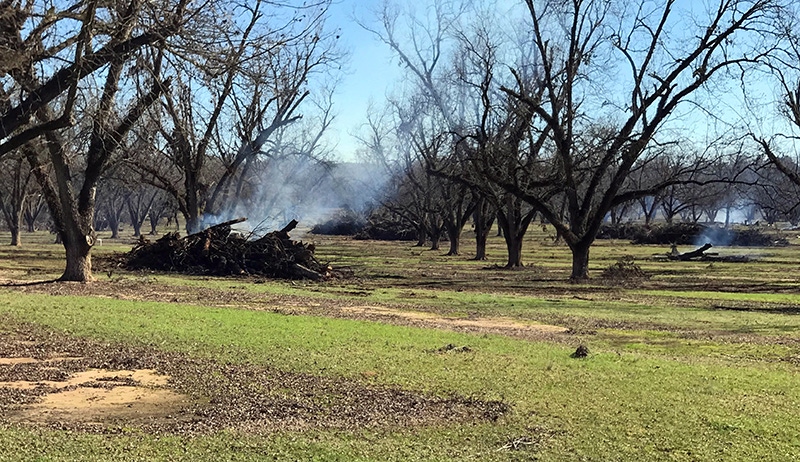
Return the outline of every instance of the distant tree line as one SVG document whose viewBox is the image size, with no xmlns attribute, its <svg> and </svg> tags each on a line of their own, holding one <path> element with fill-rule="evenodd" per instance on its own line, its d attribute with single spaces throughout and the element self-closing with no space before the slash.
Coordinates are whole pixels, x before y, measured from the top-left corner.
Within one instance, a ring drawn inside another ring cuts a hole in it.
<svg viewBox="0 0 800 462">
<path fill-rule="evenodd" d="M 45 203 L 52 227 L 66 249 L 66 268 L 61 280 L 91 280 L 91 251 L 98 226 L 107 226 L 115 236 L 126 214 L 136 234 L 148 218 L 151 232 L 163 216 L 181 215 L 187 232 L 198 231 L 207 215 L 220 220 L 253 206 L 288 197 L 294 192 L 313 190 L 309 171 L 299 169 L 290 159 L 302 156 L 307 164 L 324 167 L 329 151 L 320 137 L 331 121 L 329 72 L 341 55 L 336 46 L 336 34 L 324 26 L 330 0 L 297 3 L 208 1 L 126 0 L 66 2 L 33 2 L 22 0 L 0 0 L 0 159 L 3 163 L 3 211 L 18 244 L 20 216 L 36 204 Z M 289 190 L 263 187 L 268 179 L 272 187 L 278 177 L 282 184 L 309 178 L 309 182 Z M 314 175 L 324 174 L 324 168 L 313 167 Z"/>
<path fill-rule="evenodd" d="M 800 7 L 788 0 L 717 0 L 710 2 L 591 0 L 527 0 L 495 3 L 450 0 L 393 4 L 387 1 L 361 25 L 392 50 L 405 75 L 394 91 L 372 109 L 360 133 L 363 160 L 381 179 L 372 197 L 384 213 L 413 225 L 420 239 L 436 247 L 447 235 L 450 255 L 462 254 L 461 232 L 470 222 L 476 231 L 475 259 L 484 259 L 489 231 L 495 223 L 506 241 L 508 268 L 522 265 L 522 240 L 532 223 L 547 222 L 573 253 L 571 280 L 587 279 L 590 248 L 603 222 L 642 219 L 730 221 L 730 211 L 743 210 L 751 219 L 800 221 L 800 165 L 795 144 L 800 127 Z M 165 218 L 181 217 L 187 233 L 240 214 L 257 214 L 256 221 L 281 220 L 272 210 L 289 211 L 319 197 L 330 198 L 336 164 L 324 135 L 334 115 L 332 92 L 343 54 L 337 47 L 337 32 L 325 25 L 331 1 L 281 2 L 90 0 L 69 3 L 0 0 L 0 204 L 14 244 L 20 244 L 20 231 L 48 224 L 64 244 L 67 264 L 61 280 L 91 280 L 91 252 L 98 228 L 108 228 L 116 237 L 123 222 L 136 234 L 155 231 Z"/>
<path fill-rule="evenodd" d="M 434 2 L 408 7 L 387 3 L 378 14 L 377 26 L 364 25 L 392 50 L 407 76 L 385 105 L 374 110 L 362 134 L 365 158 L 385 167 L 394 179 L 382 198 L 383 207 L 407 218 L 436 245 L 442 231 L 451 237 L 451 253 L 459 252 L 458 235 L 471 214 L 477 241 L 476 258 L 484 258 L 486 232 L 495 218 L 508 246 L 508 268 L 521 265 L 522 238 L 535 219 L 549 224 L 573 253 L 571 280 L 587 279 L 590 248 L 602 223 L 637 216 L 649 223 L 659 215 L 668 221 L 730 220 L 732 210 L 744 211 L 750 219 L 798 221 L 800 175 L 793 144 L 800 122 L 797 6 L 791 2 L 764 0 L 699 3 L 580 0 L 568 1 L 526 0 L 507 9 L 463 1 Z M 777 94 L 778 104 L 767 109 L 758 98 L 768 90 Z"/>
</svg>

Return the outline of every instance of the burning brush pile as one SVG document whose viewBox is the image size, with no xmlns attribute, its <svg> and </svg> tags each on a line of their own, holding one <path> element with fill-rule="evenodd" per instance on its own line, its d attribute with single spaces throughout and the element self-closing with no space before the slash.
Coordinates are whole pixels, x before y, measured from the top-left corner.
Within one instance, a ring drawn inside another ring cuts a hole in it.
<svg viewBox="0 0 800 462">
<path fill-rule="evenodd" d="M 213 226 L 200 232 L 181 238 L 177 232 L 167 234 L 152 243 L 141 237 L 139 243 L 124 257 L 124 266 L 129 269 L 144 269 L 206 275 L 258 275 L 275 278 L 320 280 L 330 276 L 332 269 L 327 265 L 319 262 L 314 255 L 315 245 L 289 239 L 288 233 L 299 224 L 294 220 L 281 230 L 271 232 L 258 239 L 250 240 L 238 233 L 231 233 L 231 225 L 245 221 L 244 217 Z"/>
</svg>

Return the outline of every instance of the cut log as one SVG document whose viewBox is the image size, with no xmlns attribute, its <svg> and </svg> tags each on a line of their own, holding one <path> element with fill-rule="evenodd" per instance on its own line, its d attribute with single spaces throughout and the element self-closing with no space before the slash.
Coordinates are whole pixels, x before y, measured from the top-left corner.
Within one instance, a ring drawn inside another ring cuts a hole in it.
<svg viewBox="0 0 800 462">
<path fill-rule="evenodd" d="M 298 222 L 296 219 L 292 219 L 286 226 L 277 232 L 287 234 L 294 229 L 295 229 L 298 224 Z"/>
<path fill-rule="evenodd" d="M 326 276 L 318 272 L 312 270 L 304 266 L 297 263 L 292 263 L 290 266 L 291 269 L 298 277 L 317 281 L 322 279 Z"/>
<path fill-rule="evenodd" d="M 296 228 L 298 224 L 297 220 L 293 219 L 285 226 L 279 230 L 273 233 L 282 239 L 285 240 L 289 239 L 289 232 Z"/>
<path fill-rule="evenodd" d="M 225 227 L 229 227 L 234 224 L 238 224 L 247 220 L 244 216 L 239 218 L 233 219 L 228 221 L 211 226 L 191 235 L 187 236 L 187 239 L 201 234 L 203 233 L 207 233 L 212 231 L 219 230 Z"/>
<path fill-rule="evenodd" d="M 687 261 L 698 258 L 702 258 L 705 252 L 713 246 L 709 242 L 701 247 L 693 251 L 680 254 L 676 255 L 672 251 L 668 256 L 671 261 L 672 260 Z"/>
</svg>

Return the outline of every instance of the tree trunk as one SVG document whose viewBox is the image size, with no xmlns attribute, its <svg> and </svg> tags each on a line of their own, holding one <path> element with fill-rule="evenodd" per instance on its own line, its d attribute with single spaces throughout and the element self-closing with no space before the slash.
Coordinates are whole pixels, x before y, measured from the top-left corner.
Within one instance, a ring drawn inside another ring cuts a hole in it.
<svg viewBox="0 0 800 462">
<path fill-rule="evenodd" d="M 570 246 L 572 253 L 572 272 L 570 277 L 570 281 L 575 282 L 582 282 L 589 279 L 588 270 L 590 243 L 579 242 Z"/>
<path fill-rule="evenodd" d="M 418 226 L 417 229 L 417 242 L 414 247 L 420 247 L 424 246 L 427 239 L 427 234 L 425 230 L 422 226 Z"/>
<path fill-rule="evenodd" d="M 60 236 L 65 247 L 66 257 L 66 268 L 63 274 L 59 279 L 61 281 L 67 281 L 88 282 L 93 280 L 91 260 L 91 245 L 87 241 L 87 237 L 77 232 L 67 232 Z"/>
<path fill-rule="evenodd" d="M 120 222 L 119 218 L 114 210 L 110 206 L 106 215 L 107 215 L 108 224 L 111 232 L 111 239 L 119 239 L 119 230 Z"/>
<path fill-rule="evenodd" d="M 10 227 L 11 239 L 10 245 L 13 246 L 17 246 L 17 247 L 21 246 L 20 228 L 19 226 L 13 227 L 14 226 Z"/>
<path fill-rule="evenodd" d="M 131 223 L 134 233 L 133 237 L 134 237 L 138 238 L 141 234 L 141 226 L 142 222 L 137 220 Z"/>
<path fill-rule="evenodd" d="M 523 239 L 531 222 L 536 218 L 536 212 L 533 208 L 524 214 L 521 206 L 521 202 L 507 194 L 505 201 L 506 206 L 497 212 L 498 228 L 501 230 L 506 243 L 508 254 L 508 260 L 506 268 L 512 268 L 524 266 L 521 258 Z"/>
<path fill-rule="evenodd" d="M 150 224 L 150 230 L 149 234 L 152 235 L 156 235 L 157 233 L 157 228 L 158 222 L 160 217 L 156 217 L 151 215 L 148 215 L 148 219 Z"/>
<path fill-rule="evenodd" d="M 440 248 L 441 230 L 438 231 L 434 230 L 428 234 L 431 240 L 431 245 L 430 250 L 439 250 Z"/>
<path fill-rule="evenodd" d="M 475 228 L 476 244 L 476 254 L 473 260 L 487 260 L 486 249 L 487 239 L 496 214 L 490 210 L 491 206 L 488 200 L 484 199 L 480 199 L 474 211 L 473 218 Z"/>
<path fill-rule="evenodd" d="M 476 236 L 476 254 L 473 260 L 480 261 L 487 260 L 487 255 L 486 250 L 488 233 L 484 233 L 480 236 Z"/>
<path fill-rule="evenodd" d="M 200 221 L 199 216 L 192 214 L 185 214 L 186 223 L 185 228 L 187 234 L 192 234 L 199 231 Z M 176 226 L 178 222 L 176 218 Z"/>
<path fill-rule="evenodd" d="M 508 253 L 508 261 L 505 267 L 508 268 L 514 268 L 523 267 L 522 256 L 522 248 L 523 242 L 522 238 L 517 236 L 516 233 L 509 233 L 504 230 L 506 244 Z"/>
<path fill-rule="evenodd" d="M 450 226 L 447 230 L 450 244 L 448 253 L 445 255 L 452 256 L 458 256 L 460 249 L 460 240 L 461 228 L 457 226 Z"/>
</svg>

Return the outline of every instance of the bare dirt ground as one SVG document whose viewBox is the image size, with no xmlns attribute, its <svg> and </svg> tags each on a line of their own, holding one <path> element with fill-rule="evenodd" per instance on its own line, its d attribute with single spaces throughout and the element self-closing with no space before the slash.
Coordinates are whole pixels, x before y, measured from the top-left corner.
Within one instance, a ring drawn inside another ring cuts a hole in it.
<svg viewBox="0 0 800 462">
<path fill-rule="evenodd" d="M 371 386 L 352 380 L 281 371 L 262 366 L 225 364 L 175 353 L 163 352 L 148 347 L 102 343 L 69 337 L 31 325 L 16 324 L 5 318 L 0 336 L 0 423 L 43 426 L 98 432 L 113 432 L 133 427 L 156 433 L 188 434 L 229 428 L 255 433 L 314 427 L 354 428 L 429 424 L 441 421 L 495 420 L 508 411 L 508 406 L 501 402 L 459 397 L 438 397 L 385 387 Z"/>
</svg>

